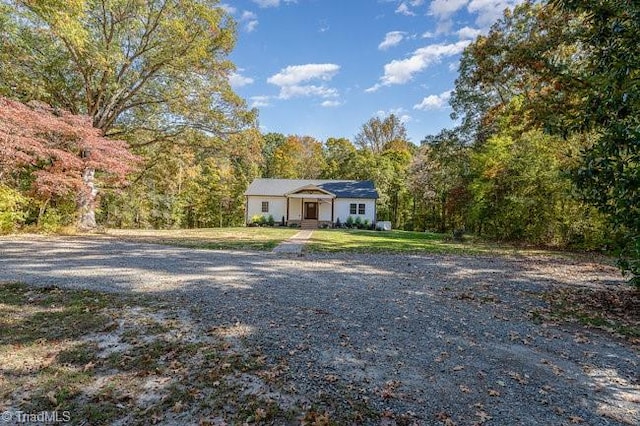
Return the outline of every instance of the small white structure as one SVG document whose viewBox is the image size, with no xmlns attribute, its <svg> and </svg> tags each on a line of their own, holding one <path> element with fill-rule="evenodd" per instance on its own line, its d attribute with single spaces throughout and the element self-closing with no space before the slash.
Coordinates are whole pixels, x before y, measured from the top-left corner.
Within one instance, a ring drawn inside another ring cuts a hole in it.
<svg viewBox="0 0 640 426">
<path fill-rule="evenodd" d="M 245 223 L 249 224 L 254 216 L 272 216 L 275 222 L 280 223 L 284 217 L 285 225 L 296 224 L 306 227 L 312 228 L 324 225 L 333 226 L 338 220 L 344 224 L 350 215 L 354 220 L 359 217 L 361 221 L 375 225 L 376 219 L 376 202 L 378 195 L 372 181 L 336 180 L 261 179 L 255 179 L 245 193 L 246 198 Z"/>
</svg>

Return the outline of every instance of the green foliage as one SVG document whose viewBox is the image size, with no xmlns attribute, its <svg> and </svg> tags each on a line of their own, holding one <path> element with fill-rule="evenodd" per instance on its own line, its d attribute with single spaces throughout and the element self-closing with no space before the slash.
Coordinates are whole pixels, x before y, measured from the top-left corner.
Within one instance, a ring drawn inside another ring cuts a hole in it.
<svg viewBox="0 0 640 426">
<path fill-rule="evenodd" d="M 354 218 L 350 215 L 346 218 L 345 224 L 347 228 L 351 228 L 353 227 L 355 223 Z"/>
<path fill-rule="evenodd" d="M 576 246 L 586 248 L 597 248 L 605 243 L 605 227 L 590 208 L 572 196 L 572 184 L 566 171 L 571 158 L 565 156 L 571 143 L 577 144 L 577 140 L 565 141 L 559 138 L 543 134 L 539 129 L 521 133 L 516 129 L 506 130 L 490 138 L 473 152 L 471 162 L 473 178 L 469 186 L 473 199 L 469 214 L 469 226 L 478 233 L 497 239 L 560 246 Z"/>
<path fill-rule="evenodd" d="M 356 216 L 356 217 L 353 223 L 354 226 L 359 229 L 362 229 L 362 225 L 363 225 L 362 219 L 360 216 Z"/>
<path fill-rule="evenodd" d="M 582 0 L 560 0 L 555 2 L 563 11 L 583 13 L 583 30 L 578 37 L 585 50 L 585 66 L 580 68 L 567 67 L 564 71 L 567 80 L 580 80 L 582 84 L 571 89 L 583 100 L 577 108 L 568 110 L 561 116 L 572 131 L 594 130 L 600 136 L 593 145 L 584 150 L 582 163 L 575 171 L 574 177 L 582 196 L 606 215 L 617 229 L 624 234 L 620 263 L 622 270 L 631 275 L 631 282 L 640 288 L 640 252 L 638 248 L 640 237 L 640 130 L 640 54 L 637 43 L 637 35 L 640 31 L 640 6 L 639 2 L 617 1 L 589 2 Z"/>
<path fill-rule="evenodd" d="M 414 216 L 413 228 L 421 230 L 434 229 L 444 232 L 463 225 L 467 206 L 467 180 L 469 172 L 469 150 L 462 143 L 457 132 L 445 130 L 434 136 L 425 138 L 418 153 L 411 163 L 409 182 L 419 207 Z"/>
<path fill-rule="evenodd" d="M 57 210 L 49 207 L 39 221 L 38 226 L 41 231 L 45 233 L 56 233 L 65 225 L 64 220 L 64 216 Z"/>
<path fill-rule="evenodd" d="M 253 215 L 251 219 L 251 223 L 256 225 L 259 226 L 263 226 L 267 223 L 267 219 L 262 215 Z"/>
<path fill-rule="evenodd" d="M 274 218 L 273 215 L 269 215 L 266 220 L 266 224 L 270 226 L 274 226 L 275 224 Z"/>
<path fill-rule="evenodd" d="M 4 185 L 0 184 L 0 234 L 11 233 L 20 227 L 25 221 L 27 214 L 26 210 L 28 199 L 22 195 L 17 191 L 10 188 Z"/>
</svg>

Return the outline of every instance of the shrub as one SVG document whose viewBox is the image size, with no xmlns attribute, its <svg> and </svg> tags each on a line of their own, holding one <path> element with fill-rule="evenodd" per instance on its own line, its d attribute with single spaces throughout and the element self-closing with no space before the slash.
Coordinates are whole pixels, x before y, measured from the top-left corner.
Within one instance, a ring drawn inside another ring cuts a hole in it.
<svg viewBox="0 0 640 426">
<path fill-rule="evenodd" d="M 251 222 L 257 226 L 262 226 L 266 223 L 266 219 L 264 216 L 260 215 L 255 215 L 251 218 Z"/>
<path fill-rule="evenodd" d="M 341 228 L 342 226 L 342 222 L 341 224 L 340 218 L 337 218 L 336 222 L 335 223 L 335 227 L 337 228 Z"/>
<path fill-rule="evenodd" d="M 275 224 L 275 223 L 274 219 L 272 215 L 269 215 L 267 219 L 266 218 L 266 223 L 270 226 L 274 226 Z"/>
<path fill-rule="evenodd" d="M 345 224 L 347 228 L 352 228 L 354 225 L 354 220 L 352 216 L 348 216 L 346 220 Z"/>
<path fill-rule="evenodd" d="M 284 227 L 286 224 L 285 220 L 285 216 L 283 214 L 280 225 Z"/>
<path fill-rule="evenodd" d="M 355 227 L 359 229 L 362 229 L 362 224 L 363 226 L 362 220 L 360 216 L 357 216 L 354 223 Z"/>
<path fill-rule="evenodd" d="M 63 220 L 63 216 L 58 210 L 53 208 L 48 208 L 44 214 L 38 224 L 40 230 L 46 233 L 55 233 L 59 231 L 64 225 Z"/>
<path fill-rule="evenodd" d="M 3 185 L 0 185 L 0 234 L 12 232 L 23 223 L 26 217 L 26 212 L 22 210 L 27 205 L 27 198 L 26 198 L 16 191 Z"/>
</svg>

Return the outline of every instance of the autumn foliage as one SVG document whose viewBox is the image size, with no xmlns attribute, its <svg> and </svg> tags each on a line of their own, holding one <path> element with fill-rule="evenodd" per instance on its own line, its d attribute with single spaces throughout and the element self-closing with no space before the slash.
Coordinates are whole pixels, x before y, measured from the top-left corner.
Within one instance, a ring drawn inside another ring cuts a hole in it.
<svg viewBox="0 0 640 426">
<path fill-rule="evenodd" d="M 31 194 L 36 198 L 46 200 L 56 197 L 74 195 L 81 196 L 87 189 L 82 174 L 87 170 L 95 170 L 99 181 L 104 185 L 121 185 L 125 183 L 127 173 L 131 171 L 139 159 L 129 152 L 127 142 L 104 138 L 100 130 L 93 127 L 89 117 L 70 114 L 64 111 L 56 110 L 43 103 L 33 102 L 26 104 L 0 97 L 0 183 L 10 184 L 17 175 L 29 174 L 32 178 L 30 186 Z"/>
</svg>

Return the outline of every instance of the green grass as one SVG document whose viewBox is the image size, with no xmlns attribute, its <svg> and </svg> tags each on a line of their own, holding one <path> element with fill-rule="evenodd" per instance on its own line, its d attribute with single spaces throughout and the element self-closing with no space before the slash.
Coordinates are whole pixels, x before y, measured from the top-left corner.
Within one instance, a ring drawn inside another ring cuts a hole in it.
<svg viewBox="0 0 640 426">
<path fill-rule="evenodd" d="M 237 227 L 233 228 L 216 228 L 172 230 L 111 229 L 105 234 L 124 240 L 173 245 L 183 247 L 208 249 L 253 250 L 271 250 L 280 243 L 296 234 L 299 230 L 287 228 Z"/>
<path fill-rule="evenodd" d="M 359 252 L 380 253 L 384 252 L 391 253 L 424 252 L 462 254 L 471 254 L 494 253 L 501 250 L 505 252 L 506 248 L 499 248 L 499 246 L 476 242 L 453 242 L 448 234 L 440 234 L 424 232 L 415 232 L 395 230 L 389 231 L 341 230 L 319 230 L 314 232 L 306 250 L 313 252 Z"/>
</svg>

